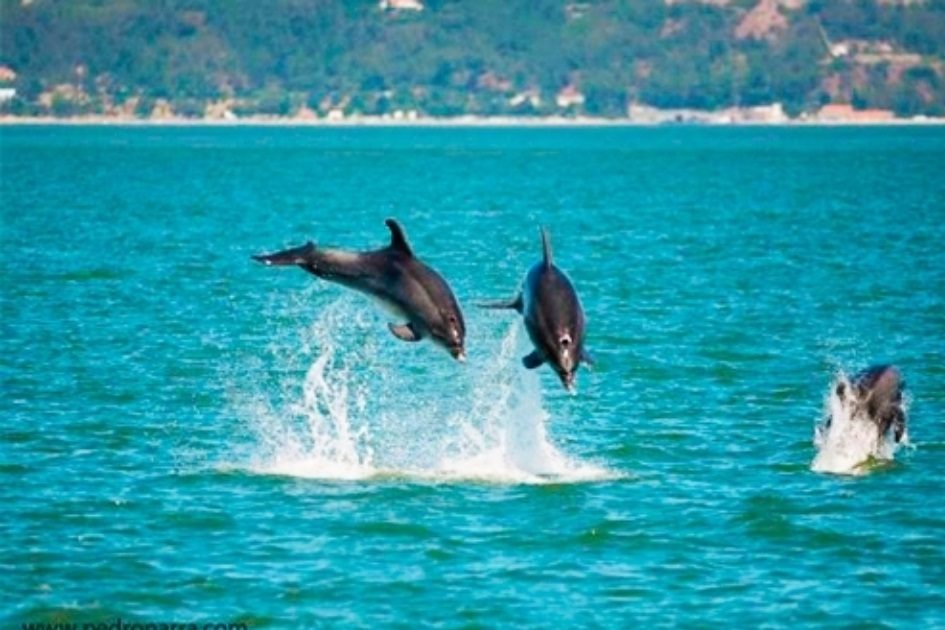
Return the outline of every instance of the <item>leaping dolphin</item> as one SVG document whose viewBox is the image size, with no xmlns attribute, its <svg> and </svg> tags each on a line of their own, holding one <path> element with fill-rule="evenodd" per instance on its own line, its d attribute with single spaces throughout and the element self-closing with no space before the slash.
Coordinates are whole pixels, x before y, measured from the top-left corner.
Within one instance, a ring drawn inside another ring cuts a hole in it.
<svg viewBox="0 0 945 630">
<path fill-rule="evenodd" d="M 880 436 L 885 436 L 892 428 L 894 441 L 898 444 L 906 434 L 906 417 L 903 407 L 902 401 L 905 384 L 898 369 L 891 365 L 873 365 L 859 372 L 850 379 L 839 379 L 833 391 L 843 404 L 853 404 L 853 416 L 862 414 L 874 423 Z M 832 423 L 832 417 L 827 417 L 824 427 L 828 429 Z"/>
<path fill-rule="evenodd" d="M 580 363 L 593 364 L 592 359 L 584 347 L 585 327 L 585 316 L 574 287 L 564 272 L 553 263 L 550 239 L 546 230 L 540 227 L 543 255 L 543 259 L 531 267 L 526 276 L 521 291 L 514 299 L 507 301 L 480 303 L 483 308 L 511 308 L 524 316 L 524 323 L 535 350 L 523 358 L 522 363 L 528 369 L 535 369 L 547 361 L 557 374 L 565 388 L 570 392 L 574 391 L 575 376 Z"/>
<path fill-rule="evenodd" d="M 428 337 L 447 350 L 456 360 L 465 361 L 465 324 L 460 308 L 448 284 L 438 273 L 414 256 L 403 229 L 395 219 L 387 219 L 386 224 L 392 234 L 390 244 L 382 249 L 365 252 L 357 252 L 320 248 L 310 241 L 305 245 L 271 254 L 255 255 L 251 257 L 269 266 L 296 265 L 322 279 L 340 284 L 376 298 L 407 322 L 400 324 L 388 323 L 389 330 L 399 339 L 414 343 Z"/>
</svg>

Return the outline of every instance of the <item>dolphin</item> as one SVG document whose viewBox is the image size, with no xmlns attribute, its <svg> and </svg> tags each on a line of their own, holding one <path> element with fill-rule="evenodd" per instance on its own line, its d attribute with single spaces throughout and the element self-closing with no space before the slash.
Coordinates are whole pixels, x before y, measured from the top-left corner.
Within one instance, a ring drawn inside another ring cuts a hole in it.
<svg viewBox="0 0 945 630">
<path fill-rule="evenodd" d="M 453 293 L 444 279 L 434 270 L 415 257 L 402 227 L 396 220 L 389 218 L 385 222 L 391 233 L 391 243 L 385 248 L 364 252 L 354 252 L 335 249 L 320 248 L 310 241 L 304 245 L 271 254 L 253 255 L 253 259 L 270 266 L 296 265 L 318 277 L 372 296 L 405 322 L 400 324 L 389 323 L 388 327 L 395 337 L 406 342 L 416 342 L 427 337 L 446 349 L 459 362 L 465 361 L 465 326 L 462 313 Z"/>
<path fill-rule="evenodd" d="M 482 308 L 513 309 L 523 315 L 526 329 L 534 348 L 533 352 L 523 357 L 522 362 L 527 369 L 535 369 L 547 361 L 557 374 L 566 390 L 573 393 L 576 373 L 581 362 L 591 365 L 593 361 L 584 346 L 585 328 L 585 316 L 576 292 L 569 278 L 553 262 L 550 240 L 546 229 L 539 228 L 544 259 L 533 265 L 526 275 L 522 288 L 516 297 L 510 300 L 480 303 Z"/>
<path fill-rule="evenodd" d="M 903 392 L 905 385 L 900 372 L 895 366 L 884 364 L 871 366 L 857 373 L 849 380 L 840 377 L 833 391 L 843 404 L 852 406 L 854 415 L 862 414 L 875 424 L 880 436 L 885 436 L 892 428 L 894 441 L 898 444 L 906 434 L 906 416 L 903 407 Z M 825 423 L 827 429 L 831 426 L 832 418 L 828 417 Z"/>
</svg>

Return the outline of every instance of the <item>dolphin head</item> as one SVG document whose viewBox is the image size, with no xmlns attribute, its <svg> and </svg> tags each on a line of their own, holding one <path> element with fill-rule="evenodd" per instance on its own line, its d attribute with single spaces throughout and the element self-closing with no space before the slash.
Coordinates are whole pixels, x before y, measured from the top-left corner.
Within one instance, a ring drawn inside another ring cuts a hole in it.
<svg viewBox="0 0 945 630">
<path fill-rule="evenodd" d="M 570 331 L 559 331 L 552 343 L 553 350 L 551 354 L 553 367 L 566 390 L 573 393 L 576 373 L 580 362 L 581 351 L 580 340 L 576 340 Z"/>
<path fill-rule="evenodd" d="M 841 379 L 835 387 L 835 393 L 842 403 L 853 403 L 855 409 L 862 410 L 871 421 L 875 422 L 881 434 L 885 434 L 892 427 L 896 443 L 901 440 L 905 432 L 905 414 L 903 406 L 903 391 L 905 384 L 898 369 L 891 365 L 875 365 L 856 374 L 848 381 Z"/>
<path fill-rule="evenodd" d="M 434 341 L 448 350 L 451 356 L 461 362 L 465 362 L 466 358 L 464 345 L 465 335 L 465 326 L 462 315 L 458 310 L 454 311 L 443 312 L 439 322 L 431 328 L 431 335 Z"/>
<path fill-rule="evenodd" d="M 855 376 L 853 382 L 857 397 L 861 404 L 865 405 L 869 412 L 874 415 L 881 415 L 886 411 L 901 405 L 903 384 L 900 372 L 892 365 L 880 365 L 868 368 Z"/>
</svg>

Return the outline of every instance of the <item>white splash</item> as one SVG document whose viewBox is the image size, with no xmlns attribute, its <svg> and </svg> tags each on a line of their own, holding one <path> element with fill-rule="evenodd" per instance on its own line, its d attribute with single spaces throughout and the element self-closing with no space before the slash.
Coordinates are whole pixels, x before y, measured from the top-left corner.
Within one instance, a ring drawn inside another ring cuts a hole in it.
<svg viewBox="0 0 945 630">
<path fill-rule="evenodd" d="M 815 426 L 813 442 L 818 451 L 811 465 L 811 470 L 817 472 L 848 475 L 862 475 L 881 465 L 892 461 L 899 447 L 908 444 L 908 435 L 904 434 L 900 443 L 896 444 L 890 433 L 880 435 L 875 423 L 868 415 L 865 409 L 849 397 L 841 398 L 837 393 L 837 386 L 842 383 L 848 392 L 854 391 L 847 376 L 841 372 L 832 385 L 826 401 L 825 419 Z M 827 425 L 828 417 L 832 421 Z"/>
<path fill-rule="evenodd" d="M 550 440 L 545 428 L 551 417 L 543 407 L 538 374 L 522 369 L 518 357 L 526 352 L 520 321 L 510 322 L 495 354 L 474 353 L 467 365 L 456 364 L 441 349 L 376 338 L 385 333 L 383 323 L 367 315 L 362 303 L 343 297 L 322 310 L 299 344 L 297 339 L 272 349 L 276 369 L 285 370 L 279 386 L 257 393 L 252 403 L 239 405 L 256 434 L 249 469 L 258 473 L 335 480 L 404 477 L 437 482 L 470 480 L 497 483 L 567 483 L 615 479 L 622 475 L 593 464 L 573 459 L 560 451 Z M 299 391 L 299 370 L 309 363 Z M 476 348 L 488 349 L 490 343 L 475 341 Z"/>
<path fill-rule="evenodd" d="M 539 378 L 536 372 L 523 370 L 517 357 L 524 353 L 519 343 L 521 325 L 517 321 L 508 327 L 497 355 L 489 359 L 496 367 L 495 371 L 483 371 L 483 378 L 474 385 L 473 404 L 469 413 L 459 417 L 459 430 L 448 442 L 445 454 L 436 467 L 436 474 L 447 478 L 468 479 L 516 483 L 545 483 L 605 480 L 617 477 L 614 473 L 596 465 L 572 460 L 558 450 L 548 437 L 545 426 L 551 418 L 543 407 Z"/>
</svg>

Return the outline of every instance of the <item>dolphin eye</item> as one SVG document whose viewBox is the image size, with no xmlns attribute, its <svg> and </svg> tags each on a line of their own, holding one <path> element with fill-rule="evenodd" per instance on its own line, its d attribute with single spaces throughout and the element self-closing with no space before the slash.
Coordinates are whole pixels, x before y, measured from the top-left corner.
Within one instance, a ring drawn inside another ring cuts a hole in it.
<svg viewBox="0 0 945 630">
<path fill-rule="evenodd" d="M 836 387 L 835 391 L 836 395 L 840 398 L 844 398 L 845 390 L 845 386 L 843 383 L 839 383 Z"/>
</svg>

